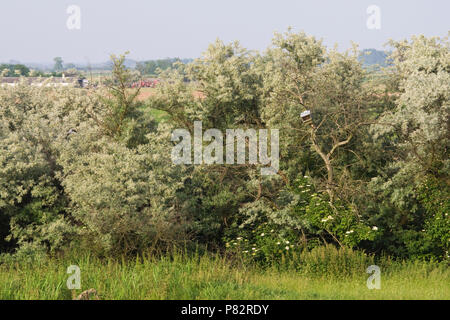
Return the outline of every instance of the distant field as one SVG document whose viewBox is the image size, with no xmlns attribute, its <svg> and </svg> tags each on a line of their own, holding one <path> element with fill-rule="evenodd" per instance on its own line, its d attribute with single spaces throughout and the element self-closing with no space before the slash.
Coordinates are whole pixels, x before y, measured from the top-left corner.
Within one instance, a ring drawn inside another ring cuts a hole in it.
<svg viewBox="0 0 450 320">
<path fill-rule="evenodd" d="M 450 271 L 444 267 L 433 267 L 425 263 L 414 263 L 400 264 L 381 269 L 381 290 L 369 290 L 366 285 L 368 275 L 364 271 L 350 276 L 341 276 L 330 274 L 306 274 L 293 270 L 278 271 L 273 269 L 266 270 L 244 265 L 237 266 L 218 256 L 209 256 L 185 258 L 179 256 L 158 259 L 150 258 L 138 259 L 126 262 L 111 259 L 101 260 L 87 256 L 81 258 L 50 260 L 39 263 L 0 265 L 0 299 L 69 299 L 85 290 L 92 288 L 96 289 L 102 299 L 441 299 L 450 300 Z M 67 267 L 73 264 L 81 268 L 81 290 L 69 291 L 65 285 L 68 278 Z"/>
</svg>

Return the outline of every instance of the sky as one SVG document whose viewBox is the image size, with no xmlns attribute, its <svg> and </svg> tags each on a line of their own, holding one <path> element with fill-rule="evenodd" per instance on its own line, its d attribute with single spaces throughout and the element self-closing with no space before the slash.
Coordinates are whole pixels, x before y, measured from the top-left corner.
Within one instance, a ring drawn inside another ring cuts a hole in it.
<svg viewBox="0 0 450 320">
<path fill-rule="evenodd" d="M 226 42 L 237 40 L 245 47 L 252 50 L 263 50 L 270 45 L 274 31 L 283 32 L 290 26 L 296 31 L 303 31 L 320 39 L 329 47 L 337 43 L 342 50 L 350 47 L 351 41 L 358 43 L 361 49 L 366 48 L 382 49 L 388 39 L 402 40 L 416 34 L 424 34 L 428 36 L 446 36 L 450 30 L 450 0 L 270 0 L 109 0 L 3 0 L 0 4 L 0 62 L 14 60 L 25 62 L 50 62 L 58 55 L 66 62 L 85 63 L 105 62 L 111 53 L 130 51 L 129 59 L 144 60 L 170 57 L 197 58 L 217 37 Z M 380 29 L 368 29 L 366 20 L 378 18 Z M 367 13 L 367 7 L 377 5 L 380 15 L 374 18 L 374 12 Z M 80 13 L 74 21 L 74 11 L 66 12 L 71 5 L 77 6 Z"/>
</svg>

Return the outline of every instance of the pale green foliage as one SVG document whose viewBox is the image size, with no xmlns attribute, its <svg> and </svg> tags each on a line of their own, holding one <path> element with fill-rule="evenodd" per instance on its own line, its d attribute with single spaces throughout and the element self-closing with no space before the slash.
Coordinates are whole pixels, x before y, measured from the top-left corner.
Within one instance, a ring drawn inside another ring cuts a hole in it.
<svg viewBox="0 0 450 320">
<path fill-rule="evenodd" d="M 264 88 L 264 100 L 261 113 L 263 120 L 269 127 L 282 129 L 280 140 L 284 142 L 280 147 L 284 163 L 289 163 L 284 167 L 291 179 L 295 179 L 299 169 L 304 175 L 307 170 L 315 172 L 314 177 L 319 184 L 331 194 L 335 193 L 344 198 L 352 198 L 355 192 L 349 183 L 349 172 L 352 168 L 351 165 L 341 166 L 343 157 L 346 163 L 356 164 L 361 158 L 358 148 L 358 141 L 372 119 L 370 114 L 372 98 L 368 87 L 362 86 L 366 75 L 358 59 L 357 47 L 342 54 L 335 49 L 326 49 L 320 41 L 303 33 L 295 34 L 288 32 L 284 34 L 276 34 L 272 47 L 262 59 L 259 64 L 263 70 Z M 299 113 L 306 110 L 311 110 L 313 128 L 303 123 Z"/>
<path fill-rule="evenodd" d="M 142 104 L 137 99 L 140 92 L 140 88 L 134 89 L 130 89 L 132 83 L 138 80 L 140 76 L 138 72 L 127 69 L 124 64 L 127 53 L 117 56 L 111 54 L 111 60 L 113 64 L 113 68 L 111 77 L 104 80 L 102 84 L 106 87 L 101 89 L 97 96 L 104 106 L 101 110 L 89 110 L 89 114 L 95 121 L 98 126 L 102 128 L 103 133 L 119 141 L 125 142 L 128 147 L 134 147 L 146 141 L 145 136 L 149 129 L 153 129 L 154 124 L 151 118 L 146 117 L 140 108 Z"/>
<path fill-rule="evenodd" d="M 250 246 L 256 242 L 267 259 L 281 258 L 277 241 L 289 240 L 297 248 L 311 248 L 323 243 L 390 251 L 420 257 L 442 257 L 448 240 L 447 215 L 436 208 L 447 204 L 448 169 L 450 69 L 448 40 L 413 38 L 412 42 L 397 42 L 393 57 L 395 67 L 383 76 L 372 77 L 361 67 L 356 46 L 345 52 L 327 48 L 313 37 L 288 31 L 284 34 L 276 34 L 271 47 L 263 54 L 247 51 L 237 43 L 225 44 L 218 40 L 199 58 L 189 64 L 177 63 L 175 68 L 161 72 L 162 82 L 145 104 L 137 100 L 138 91 L 128 87 L 140 75 L 124 68 L 125 55 L 113 56 L 113 77 L 104 83 L 107 87 L 94 90 L 35 87 L 24 85 L 0 89 L 0 234 L 8 234 L 13 246 L 17 243 L 25 255 L 34 250 L 65 248 L 68 244 L 97 250 L 103 253 L 141 252 L 147 248 L 162 249 L 191 237 L 204 244 L 220 247 L 222 238 L 233 239 L 245 234 Z M 179 127 L 192 131 L 195 120 L 202 120 L 203 129 L 280 129 L 280 170 L 277 176 L 261 176 L 259 165 L 173 165 L 171 161 L 171 132 Z M 165 121 L 157 125 L 150 115 L 155 111 L 168 113 Z M 312 125 L 304 124 L 299 114 L 305 110 L 312 110 Z M 251 235 L 256 230 L 275 236 L 271 237 Z M 392 101 L 397 95 L 396 89 L 401 90 L 394 109 Z"/>
<path fill-rule="evenodd" d="M 448 178 L 450 167 L 450 161 L 448 156 L 450 141 L 450 130 L 449 126 L 450 112 L 450 55 L 448 39 L 428 38 L 421 36 L 412 38 L 411 42 L 405 41 L 392 43 L 396 49 L 393 54 L 395 66 L 398 75 L 401 94 L 397 101 L 397 108 L 391 112 L 386 113 L 372 129 L 375 137 L 388 136 L 394 141 L 398 153 L 395 162 L 390 165 L 394 175 L 383 182 L 379 179 L 374 180 L 374 184 L 380 184 L 379 188 L 387 189 L 396 188 L 392 195 L 392 201 L 403 207 L 408 202 L 407 198 L 413 195 L 415 186 L 429 175 Z"/>
<path fill-rule="evenodd" d="M 258 109 L 258 90 L 260 86 L 259 78 L 254 66 L 254 56 L 243 48 L 236 42 L 226 45 L 218 40 L 213 44 L 211 44 L 203 56 L 186 65 L 177 64 L 177 69 L 164 72 L 161 76 L 167 80 L 163 86 L 158 87 L 158 95 L 151 103 L 152 107 L 167 111 L 178 125 L 192 126 L 194 120 L 202 120 L 205 127 L 223 129 L 233 128 L 238 124 L 244 125 L 252 124 L 258 126 L 259 122 Z M 185 79 L 190 80 L 187 84 Z"/>
<path fill-rule="evenodd" d="M 178 64 L 176 69 L 163 72 L 160 76 L 165 80 L 157 89 L 157 93 L 149 102 L 150 107 L 166 111 L 169 115 L 169 120 L 177 128 L 192 130 L 195 119 L 203 122 L 203 129 L 216 128 L 224 131 L 230 128 L 254 128 L 263 127 L 259 116 L 260 78 L 254 65 L 254 56 L 236 43 L 226 44 L 218 40 L 210 46 L 202 56 L 188 65 Z M 223 229 L 230 224 L 235 223 L 240 204 L 253 200 L 257 194 L 258 178 L 255 166 L 211 165 L 187 166 L 189 174 L 184 186 L 180 191 L 179 198 L 180 204 L 195 222 L 194 231 L 203 239 L 219 240 L 222 235 Z"/>
<path fill-rule="evenodd" d="M 433 257 L 448 258 L 449 244 L 448 240 L 450 217 L 441 210 L 449 206 L 449 182 L 450 162 L 449 158 L 450 132 L 449 122 L 450 116 L 450 55 L 448 38 L 440 38 L 412 37 L 411 41 L 390 42 L 396 49 L 392 55 L 394 66 L 387 74 L 397 82 L 396 86 L 400 91 L 393 111 L 387 111 L 371 129 L 378 142 L 391 147 L 393 151 L 385 153 L 387 164 L 381 174 L 373 178 L 369 187 L 379 202 L 375 205 L 377 218 L 389 227 L 399 245 L 393 251 L 409 257 Z M 441 191 L 436 193 L 433 189 Z"/>
<path fill-rule="evenodd" d="M 289 32 L 283 35 L 276 34 L 272 48 L 262 55 L 245 50 L 236 43 L 226 45 L 219 41 L 210 46 L 202 57 L 187 65 L 180 64 L 177 69 L 164 72 L 161 76 L 166 79 L 154 99 L 150 99 L 149 106 L 166 111 L 177 126 L 191 130 L 195 120 L 203 120 L 203 130 L 210 128 L 267 128 L 281 129 L 280 147 L 283 160 L 280 176 L 260 177 L 254 166 L 193 166 L 191 178 L 196 182 L 205 175 L 204 182 L 194 185 L 201 190 L 186 188 L 184 192 L 198 194 L 200 205 L 194 205 L 196 212 L 211 208 L 223 220 L 218 222 L 226 226 L 246 226 L 250 223 L 263 220 L 289 230 L 303 230 L 308 236 L 317 237 L 317 230 L 307 230 L 309 216 L 291 215 L 301 205 L 298 195 L 289 188 L 289 184 L 308 170 L 315 171 L 315 182 L 321 186 L 325 185 L 327 171 L 322 169 L 324 164 L 318 152 L 311 147 L 310 127 L 303 124 L 299 114 L 306 109 L 312 110 L 314 122 L 317 126 L 315 141 L 321 152 L 328 155 L 327 162 L 334 161 L 340 151 L 340 143 L 345 141 L 346 147 L 350 145 L 370 118 L 367 114 L 369 110 L 369 103 L 363 103 L 370 94 L 362 85 L 365 74 L 358 61 L 356 49 L 352 52 L 340 53 L 336 50 L 328 50 L 318 41 L 302 33 L 296 34 Z M 339 180 L 339 186 L 332 177 L 333 189 L 355 192 L 349 185 L 347 167 L 340 171 L 330 166 Z M 357 212 L 349 210 L 342 214 L 356 217 Z M 210 179 L 221 182 L 211 188 Z M 367 236 L 351 242 L 352 246 Z M 200 98 L 194 92 L 201 92 Z"/>
<path fill-rule="evenodd" d="M 337 193 L 346 201 L 357 192 L 352 187 L 348 171 L 351 170 L 351 164 L 342 166 L 339 158 L 347 158 L 344 163 L 355 162 L 348 159 L 357 158 L 354 141 L 370 121 L 370 100 L 368 91 L 362 86 L 365 74 L 358 61 L 356 48 L 351 52 L 340 53 L 336 50 L 327 50 L 318 40 L 303 33 L 294 34 L 289 31 L 285 34 L 276 34 L 272 46 L 265 55 L 258 58 L 256 64 L 263 80 L 261 104 L 262 123 L 271 128 L 281 129 L 280 146 L 282 160 L 282 170 L 286 170 L 285 186 L 269 184 L 266 178 L 262 186 L 271 195 L 247 204 L 241 209 L 241 213 L 247 217 L 246 223 L 252 223 L 261 220 L 298 233 L 298 240 L 305 244 L 308 238 L 324 237 L 333 242 L 353 246 L 364 240 L 374 237 L 365 221 L 359 216 L 355 206 L 345 206 L 334 207 L 328 203 L 329 197 L 322 195 L 325 190 L 331 194 Z M 303 179 L 303 174 L 308 171 L 313 172 L 314 180 L 319 192 L 306 201 L 301 193 L 296 192 L 298 178 Z M 311 110 L 314 128 L 304 124 L 299 114 L 305 110 Z M 321 219 L 331 215 L 334 220 L 327 226 L 321 224 Z M 351 234 L 344 233 L 353 229 L 358 232 Z"/>
<path fill-rule="evenodd" d="M 170 156 L 170 150 L 167 141 L 170 137 L 153 133 L 148 136 L 150 143 L 131 149 L 106 137 L 86 143 L 90 133 L 82 133 L 72 138 L 67 150 L 61 158 L 64 169 L 63 185 L 72 203 L 72 216 L 83 224 L 80 233 L 86 238 L 108 251 L 129 251 L 170 244 L 174 241 L 184 239 L 184 231 L 188 225 L 182 215 L 177 213 L 174 200 L 174 193 L 180 185 L 180 174 L 184 168 L 167 166 L 167 160 Z"/>
<path fill-rule="evenodd" d="M 11 218 L 11 234 L 18 243 L 29 241 L 45 241 L 52 247 L 57 247 L 63 244 L 64 236 L 73 232 L 72 228 L 68 226 L 64 214 L 65 200 L 58 177 L 61 168 L 58 163 L 61 145 L 65 144 L 67 131 L 86 119 L 80 110 L 83 105 L 89 104 L 90 99 L 84 95 L 80 95 L 72 90 L 62 89 L 38 88 L 23 84 L 11 89 L 0 88 L 0 213 Z"/>
<path fill-rule="evenodd" d="M 138 111 L 133 99 L 119 94 L 118 101 L 113 101 L 119 113 L 114 113 L 108 101 L 91 92 L 78 89 L 62 89 L 35 87 L 23 84 L 13 88 L 0 88 L 0 214 L 6 215 L 9 222 L 9 238 L 22 246 L 32 241 L 37 247 L 43 244 L 52 249 L 60 249 L 72 241 L 81 242 L 90 247 L 103 251 L 125 251 L 169 245 L 175 240 L 186 239 L 184 231 L 188 225 L 182 215 L 175 209 L 174 194 L 180 184 L 183 167 L 173 168 L 167 163 L 170 158 L 169 129 L 156 133 L 151 121 L 144 118 L 132 119 Z M 104 123 L 113 123 L 112 130 L 105 130 Z"/>
</svg>

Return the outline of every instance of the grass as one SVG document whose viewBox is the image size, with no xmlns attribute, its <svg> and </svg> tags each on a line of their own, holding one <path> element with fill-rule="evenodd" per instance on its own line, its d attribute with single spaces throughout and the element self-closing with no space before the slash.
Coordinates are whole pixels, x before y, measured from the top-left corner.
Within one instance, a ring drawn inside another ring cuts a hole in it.
<svg viewBox="0 0 450 320">
<path fill-rule="evenodd" d="M 150 108 L 148 108 L 148 111 L 153 118 L 154 118 L 157 123 L 158 121 L 158 123 L 167 121 L 168 117 L 169 118 L 168 114 L 164 111 L 156 109 Z"/>
<path fill-rule="evenodd" d="M 143 107 L 155 120 L 158 123 L 167 121 L 168 117 L 169 117 L 167 113 L 164 111 L 156 109 L 150 108 L 144 105 Z M 140 101 L 144 102 L 151 97 L 155 93 L 155 89 L 153 88 L 149 88 L 145 87 L 140 89 L 140 91 L 139 95 L 137 99 Z M 135 89 L 131 89 L 129 90 L 133 90 Z"/>
<path fill-rule="evenodd" d="M 218 255 L 189 256 L 177 254 L 170 257 L 147 257 L 132 259 L 101 259 L 86 255 L 76 258 L 51 258 L 32 263 L 7 263 L 0 265 L 0 299 L 71 299 L 73 294 L 78 294 L 90 288 L 95 288 L 102 299 L 265 299 L 446 299 L 450 299 L 450 274 L 447 266 L 420 262 L 391 262 L 381 269 L 381 290 L 369 290 L 366 285 L 368 274 L 362 272 L 349 275 L 317 274 L 293 270 L 265 269 L 258 267 L 230 261 Z M 81 270 L 81 289 L 72 293 L 65 284 L 69 276 L 66 272 L 69 265 L 78 265 Z"/>
</svg>

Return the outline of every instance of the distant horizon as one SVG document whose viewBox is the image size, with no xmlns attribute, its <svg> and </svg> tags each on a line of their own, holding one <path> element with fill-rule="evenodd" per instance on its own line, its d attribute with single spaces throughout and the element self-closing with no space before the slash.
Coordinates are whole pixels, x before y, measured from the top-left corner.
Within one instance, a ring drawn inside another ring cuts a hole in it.
<svg viewBox="0 0 450 320">
<path fill-rule="evenodd" d="M 48 61 L 22 61 L 15 59 L 11 59 L 7 61 L 0 61 L 0 64 L 14 64 L 31 65 L 35 64 L 36 65 L 53 65 L 54 63 L 53 59 L 57 56 Z M 178 56 L 168 57 L 164 57 L 152 59 L 148 59 L 138 60 L 134 59 L 127 54 L 126 61 L 142 62 L 149 61 L 170 59 L 191 60 L 198 58 L 199 57 L 182 57 Z M 82 62 L 66 61 L 62 56 L 63 64 L 74 64 L 79 66 L 97 65 L 104 64 L 110 62 L 109 56 L 104 61 L 86 62 Z M 374 50 L 387 53 L 390 50 L 381 50 L 373 48 L 359 48 L 360 52 L 368 50 Z M 117 54 L 123 54 L 123 52 L 118 52 Z"/>
</svg>

